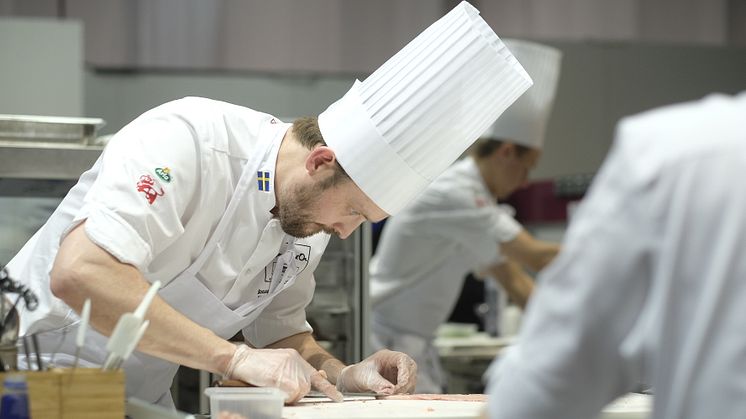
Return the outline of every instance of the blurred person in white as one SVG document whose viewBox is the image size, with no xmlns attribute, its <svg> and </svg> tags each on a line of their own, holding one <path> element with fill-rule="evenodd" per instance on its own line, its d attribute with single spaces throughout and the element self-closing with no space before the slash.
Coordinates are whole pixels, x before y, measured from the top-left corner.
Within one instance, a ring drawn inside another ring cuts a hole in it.
<svg viewBox="0 0 746 419">
<path fill-rule="evenodd" d="M 418 364 L 417 391 L 423 393 L 441 393 L 445 384 L 437 352 L 432 343 L 436 330 L 447 318 L 457 301 L 466 275 L 473 271 L 496 279 L 514 301 L 521 306 L 525 305 L 533 289 L 533 280 L 524 270 L 524 266 L 536 272 L 548 264 L 560 249 L 556 244 L 537 240 L 514 219 L 512 210 L 496 203 L 527 183 L 529 171 L 537 164 L 544 143 L 546 126 L 554 100 L 560 69 L 561 53 L 552 47 L 522 40 L 504 39 L 505 43 L 534 79 L 534 85 L 487 130 L 471 149 L 469 156 L 451 166 L 440 176 L 405 210 L 388 220 L 384 228 L 371 269 L 370 290 L 373 313 L 371 342 L 374 349 L 387 348 L 408 353 Z"/>
<path fill-rule="evenodd" d="M 699 101 L 668 106 L 623 119 L 618 125 L 614 145 L 566 234 L 561 255 L 540 277 L 542 284 L 529 304 L 518 345 L 492 369 L 489 387 L 489 418 L 595 419 L 604 405 L 643 382 L 654 386 L 654 419 L 746 418 L 746 335 L 743 328 L 746 315 L 746 194 L 740 181 L 746 177 L 746 92 L 736 96 L 712 95 Z"/>
<path fill-rule="evenodd" d="M 151 283 L 159 279 L 164 284 L 148 310 L 149 326 L 137 350 L 124 364 L 128 397 L 171 405 L 170 386 L 179 363 L 258 386 L 279 387 L 293 403 L 314 387 L 341 401 L 341 392 L 373 391 L 385 395 L 413 390 L 417 365 L 403 353 L 382 350 L 355 364 L 346 365 L 322 349 L 313 337 L 304 312 L 314 293 L 314 272 L 332 233 L 344 238 L 363 222 L 397 213 L 460 155 L 490 123 L 532 84 L 529 76 L 471 5 L 464 2 L 442 17 L 318 116 L 285 123 L 263 112 L 204 98 L 187 98 L 167 103 L 145 113 L 114 135 L 93 168 L 83 174 L 50 219 L 9 263 L 9 273 L 40 295 L 39 308 L 32 312 L 21 306 L 21 335 L 37 334 L 45 351 L 59 351 L 55 359 L 60 366 L 73 363 L 78 314 L 86 298 L 91 298 L 91 331 L 80 354 L 80 365 L 100 366 L 107 356 L 106 343 L 119 317 L 137 306 Z M 241 332 L 245 342 L 238 345 L 226 340 Z"/>
</svg>

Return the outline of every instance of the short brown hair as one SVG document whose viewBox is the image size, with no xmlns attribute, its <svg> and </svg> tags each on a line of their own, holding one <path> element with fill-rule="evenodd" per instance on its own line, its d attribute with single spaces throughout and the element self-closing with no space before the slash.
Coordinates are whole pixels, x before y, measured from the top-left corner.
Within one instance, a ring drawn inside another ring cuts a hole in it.
<svg viewBox="0 0 746 419">
<path fill-rule="evenodd" d="M 302 145 L 309 149 L 313 149 L 317 145 L 327 146 L 319 129 L 318 120 L 316 117 L 302 117 L 295 120 L 292 125 L 293 132 L 296 134 L 295 137 Z"/>
<path fill-rule="evenodd" d="M 328 146 L 324 140 L 319 127 L 317 117 L 302 117 L 295 120 L 292 125 L 292 129 L 295 134 L 294 137 L 299 143 L 310 150 L 318 146 Z M 350 180 L 350 177 L 341 165 L 336 159 L 336 168 L 334 176 L 326 181 L 324 186 L 333 186 L 345 180 Z"/>
<path fill-rule="evenodd" d="M 469 154 L 470 154 L 477 159 L 482 159 L 488 157 L 501 146 L 506 143 L 510 143 L 510 141 L 504 140 L 499 140 L 484 138 L 480 138 L 473 144 L 469 150 Z M 512 143 L 516 148 L 516 153 L 518 157 L 520 157 L 531 150 L 531 148 L 523 145 Z"/>
</svg>

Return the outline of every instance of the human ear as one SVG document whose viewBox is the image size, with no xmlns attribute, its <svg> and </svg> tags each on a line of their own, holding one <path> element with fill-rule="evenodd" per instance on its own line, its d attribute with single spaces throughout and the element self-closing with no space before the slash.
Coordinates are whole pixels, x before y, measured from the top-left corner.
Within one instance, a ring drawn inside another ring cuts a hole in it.
<svg viewBox="0 0 746 419">
<path fill-rule="evenodd" d="M 305 164 L 306 170 L 311 174 L 319 170 L 323 170 L 327 168 L 333 168 L 336 161 L 336 156 L 333 150 L 325 146 L 316 146 L 309 154 L 306 159 Z"/>
</svg>

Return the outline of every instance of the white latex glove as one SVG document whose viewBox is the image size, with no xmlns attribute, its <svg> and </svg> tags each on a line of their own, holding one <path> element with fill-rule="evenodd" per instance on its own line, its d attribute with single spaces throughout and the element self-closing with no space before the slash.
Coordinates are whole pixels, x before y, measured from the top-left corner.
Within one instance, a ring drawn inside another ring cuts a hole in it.
<svg viewBox="0 0 746 419">
<path fill-rule="evenodd" d="M 343 396 L 327 379 L 326 372 L 316 370 L 293 349 L 254 349 L 242 344 L 238 345 L 226 372 L 225 377 L 231 379 L 237 379 L 259 387 L 277 387 L 287 395 L 285 402 L 293 403 L 301 399 L 310 391 L 312 387 L 322 392 L 335 401 L 343 401 Z"/>
<path fill-rule="evenodd" d="M 413 359 L 403 353 L 384 349 L 377 352 L 359 363 L 350 365 L 342 369 L 337 380 L 337 389 L 343 392 L 365 392 L 372 391 L 379 394 L 388 395 L 398 393 L 408 393 L 413 391 L 416 385 L 417 367 Z"/>
</svg>

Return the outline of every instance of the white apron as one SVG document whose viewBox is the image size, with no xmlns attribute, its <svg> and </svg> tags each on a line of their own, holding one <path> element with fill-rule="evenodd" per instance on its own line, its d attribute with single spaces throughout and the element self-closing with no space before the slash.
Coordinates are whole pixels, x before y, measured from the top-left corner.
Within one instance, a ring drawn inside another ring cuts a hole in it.
<svg viewBox="0 0 746 419">
<path fill-rule="evenodd" d="M 254 176 L 264 155 L 272 144 L 269 139 L 257 154 L 246 164 L 230 202 L 210 239 L 191 266 L 160 290 L 158 295 L 175 309 L 196 323 L 211 330 L 220 337 L 228 340 L 255 320 L 266 306 L 282 291 L 293 284 L 299 270 L 295 263 L 295 238 L 286 235 L 275 264 L 282 269 L 274 269 L 268 295 L 252 300 L 234 310 L 228 307 L 209 290 L 197 277 L 200 270 L 224 235 L 241 198 L 253 184 Z M 136 351 L 123 365 L 126 376 L 126 393 L 128 397 L 133 397 L 167 406 L 174 406 L 169 391 L 179 365 Z M 41 348 L 48 363 L 54 351 L 54 365 L 63 366 L 72 365 L 75 348 L 74 343 L 78 322 L 64 328 L 38 334 Z M 94 367 L 103 364 L 107 353 L 106 346 L 108 338 L 90 329 L 86 336 L 86 345 L 81 352 L 79 366 Z M 26 367 L 25 357 L 19 356 L 19 368 Z M 268 231 L 266 226 L 259 241 L 260 245 Z"/>
</svg>

